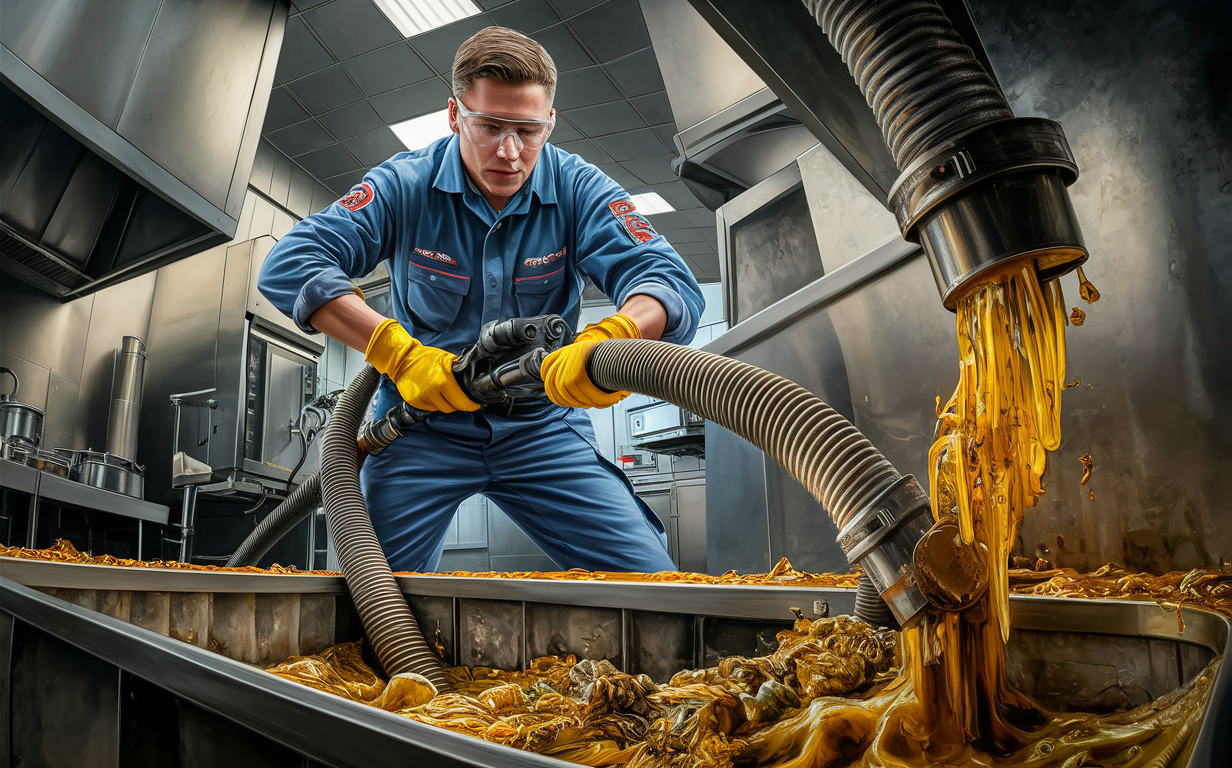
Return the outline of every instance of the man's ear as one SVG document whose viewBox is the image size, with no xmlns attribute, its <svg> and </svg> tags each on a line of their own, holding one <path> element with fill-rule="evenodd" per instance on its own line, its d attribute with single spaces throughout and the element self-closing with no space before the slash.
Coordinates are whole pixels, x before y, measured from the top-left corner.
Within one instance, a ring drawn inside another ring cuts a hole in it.
<svg viewBox="0 0 1232 768">
<path fill-rule="evenodd" d="M 460 133 L 460 131 L 457 120 L 455 101 L 452 97 L 448 100 L 447 111 L 448 122 L 452 132 L 456 134 Z"/>
</svg>

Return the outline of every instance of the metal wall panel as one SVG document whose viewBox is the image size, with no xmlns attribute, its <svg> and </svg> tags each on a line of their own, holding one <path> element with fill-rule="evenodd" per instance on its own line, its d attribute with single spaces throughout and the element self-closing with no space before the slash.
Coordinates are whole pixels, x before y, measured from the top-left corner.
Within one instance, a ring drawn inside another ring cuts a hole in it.
<svg viewBox="0 0 1232 768">
<path fill-rule="evenodd" d="M 1027 555 L 1042 551 L 1059 565 L 1091 569 L 1110 560 L 1152 572 L 1215 565 L 1232 558 L 1232 531 L 1227 512 L 1232 489 L 1232 242 L 1232 176 L 1227 158 L 1232 157 L 1228 94 L 1232 84 L 1232 23 L 1226 2 L 1096 1 L 1076 5 L 1055 0 L 1025 4 L 972 0 L 967 3 L 1015 114 L 1047 117 L 1062 123 L 1082 172 L 1070 193 L 1091 254 L 1085 271 L 1104 296 L 1091 307 L 1079 302 L 1074 276 L 1062 280 L 1068 303 L 1088 311 L 1085 325 L 1067 331 L 1069 378 L 1083 383 L 1064 392 L 1061 449 L 1051 457 L 1046 496 L 1024 517 L 1020 546 Z M 1089 486 L 1081 487 L 1079 455 L 1090 452 L 1096 464 Z"/>
<path fill-rule="evenodd" d="M 133 82 L 132 91 L 115 130 L 221 210 L 225 206 L 254 95 L 250 89 L 234 87 L 236 83 L 255 83 L 271 21 L 271 3 L 258 0 L 235 0 L 225 3 L 200 3 L 189 0 L 163 0 L 145 54 Z"/>
<path fill-rule="evenodd" d="M 14 634 L 11 680 L 11 750 L 19 761 L 50 768 L 117 768 L 119 743 L 119 669 L 60 640 L 19 623 Z M 53 678 L 58 684 L 47 685 Z"/>
</svg>

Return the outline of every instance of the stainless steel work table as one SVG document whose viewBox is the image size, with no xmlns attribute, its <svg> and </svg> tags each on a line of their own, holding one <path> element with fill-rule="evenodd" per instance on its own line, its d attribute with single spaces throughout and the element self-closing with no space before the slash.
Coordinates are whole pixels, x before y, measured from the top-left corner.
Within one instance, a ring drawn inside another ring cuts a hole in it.
<svg viewBox="0 0 1232 768">
<path fill-rule="evenodd" d="M 100 512 L 135 519 L 138 523 L 138 559 L 140 559 L 140 543 L 145 522 L 165 524 L 169 521 L 169 508 L 164 505 L 148 502 L 111 491 L 90 486 L 8 460 L 0 460 L 0 488 L 31 495 L 30 514 L 25 545 L 34 548 L 40 502 L 44 500 L 90 512 Z"/>
</svg>

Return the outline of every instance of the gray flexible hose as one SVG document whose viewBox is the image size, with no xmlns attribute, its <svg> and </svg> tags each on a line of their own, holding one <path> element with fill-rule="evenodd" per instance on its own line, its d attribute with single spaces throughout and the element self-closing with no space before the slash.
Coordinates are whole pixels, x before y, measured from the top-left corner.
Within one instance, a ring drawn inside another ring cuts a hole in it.
<svg viewBox="0 0 1232 768">
<path fill-rule="evenodd" d="M 594 347 L 586 367 L 594 384 L 612 391 L 626 390 L 668 401 L 733 431 L 775 459 L 823 505 L 841 531 L 858 512 L 879 498 L 902 476 L 851 423 L 815 395 L 787 379 L 751 365 L 714 354 L 664 342 L 644 340 L 608 340 Z M 896 620 L 869 577 L 860 578 L 854 616 L 874 626 L 896 627 Z"/>
<path fill-rule="evenodd" d="M 745 363 L 703 351 L 664 342 L 644 340 L 608 340 L 596 345 L 586 365 L 594 384 L 609 390 L 629 390 L 667 401 L 733 431 L 775 459 L 820 502 L 841 530 L 854 515 L 876 500 L 902 476 L 862 434 L 839 413 L 801 386 L 773 373 Z"/>
<path fill-rule="evenodd" d="M 870 105 L 899 170 L 905 170 L 915 158 L 940 143 L 994 121 L 1014 117 L 1004 96 L 955 30 L 935 0 L 803 0 L 806 7 L 842 57 Z"/>
<path fill-rule="evenodd" d="M 351 383 L 339 400 L 322 442 L 321 492 L 342 571 L 371 646 L 386 672 L 392 675 L 407 672 L 423 675 L 433 683 L 439 692 L 453 690 L 440 661 L 424 637 L 395 580 L 372 527 L 359 482 L 359 454 L 356 437 L 361 419 L 379 380 L 379 373 L 367 364 Z"/>
<path fill-rule="evenodd" d="M 265 554 L 295 526 L 320 505 L 320 492 L 319 475 L 313 474 L 302 483 L 277 507 L 258 524 L 254 530 L 241 544 L 226 562 L 227 567 L 238 567 L 256 565 Z"/>
<path fill-rule="evenodd" d="M 898 624 L 890 608 L 882 598 L 872 580 L 863 574 L 859 582 L 855 598 L 854 616 L 874 627 L 881 627 L 898 628 Z"/>
</svg>

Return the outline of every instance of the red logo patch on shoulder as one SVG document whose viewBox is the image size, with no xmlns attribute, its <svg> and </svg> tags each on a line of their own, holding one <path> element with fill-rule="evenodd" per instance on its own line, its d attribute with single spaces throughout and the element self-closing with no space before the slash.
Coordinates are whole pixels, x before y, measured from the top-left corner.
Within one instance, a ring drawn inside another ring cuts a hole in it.
<svg viewBox="0 0 1232 768">
<path fill-rule="evenodd" d="M 609 209 L 635 244 L 646 243 L 656 237 L 657 233 L 646 218 L 635 211 L 635 206 L 630 199 L 621 199 L 608 204 Z"/>
<path fill-rule="evenodd" d="M 419 248 L 415 247 L 414 252 L 424 257 L 455 266 L 457 266 L 456 260 L 452 257 L 441 252 Z"/>
<path fill-rule="evenodd" d="M 365 206 L 374 199 L 374 190 L 367 182 L 362 182 L 353 187 L 349 192 L 338 201 L 339 205 L 353 212 L 357 211 Z"/>
</svg>

